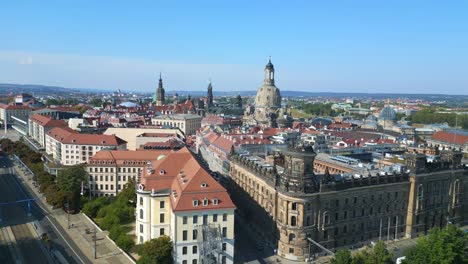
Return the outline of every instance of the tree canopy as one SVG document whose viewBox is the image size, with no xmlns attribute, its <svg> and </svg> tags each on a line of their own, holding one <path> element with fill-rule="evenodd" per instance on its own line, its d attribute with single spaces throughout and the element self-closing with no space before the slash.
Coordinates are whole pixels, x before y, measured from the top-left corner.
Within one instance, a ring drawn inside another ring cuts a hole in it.
<svg viewBox="0 0 468 264">
<path fill-rule="evenodd" d="M 172 249 L 172 242 L 168 236 L 160 236 L 159 238 L 150 240 L 146 242 L 139 248 L 138 253 L 140 255 L 140 259 L 136 262 L 139 264 L 173 264 Z"/>
<path fill-rule="evenodd" d="M 363 251 L 359 252 L 352 256 L 350 251 L 346 249 L 341 249 L 336 252 L 335 257 L 331 261 L 332 264 L 393 264 L 392 255 L 388 251 L 385 246 L 384 242 L 380 241 L 369 251 Z"/>
<path fill-rule="evenodd" d="M 448 225 L 447 227 L 442 229 L 438 228 L 434 228 L 430 230 L 429 235 L 419 238 L 415 247 L 406 252 L 406 258 L 403 263 L 410 264 L 459 264 L 468 263 L 468 234 L 463 232 L 462 230 L 452 225 Z"/>
</svg>

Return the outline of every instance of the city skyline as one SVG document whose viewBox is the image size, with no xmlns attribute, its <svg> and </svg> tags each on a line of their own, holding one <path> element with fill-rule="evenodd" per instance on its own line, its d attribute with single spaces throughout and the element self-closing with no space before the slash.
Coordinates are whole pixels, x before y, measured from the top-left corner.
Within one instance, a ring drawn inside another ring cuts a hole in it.
<svg viewBox="0 0 468 264">
<path fill-rule="evenodd" d="M 30 2 L 25 4 L 4 3 L 0 5 L 4 11 L 2 29 L 4 40 L 0 44 L 0 83 L 33 84 L 117 90 L 153 92 L 156 88 L 159 72 L 163 73 L 164 85 L 167 90 L 199 91 L 206 89 L 210 78 L 215 91 L 254 91 L 262 84 L 264 67 L 270 55 L 276 69 L 276 85 L 284 91 L 383 93 L 424 93 L 467 94 L 468 77 L 463 72 L 467 65 L 468 53 L 464 48 L 468 41 L 464 31 L 468 23 L 463 11 L 468 4 L 451 2 L 442 4 L 426 1 L 379 3 L 362 1 L 350 3 L 310 3 L 302 2 L 286 6 L 279 3 L 211 3 L 207 2 L 178 4 L 144 2 L 137 5 L 128 3 L 84 2 L 74 5 Z"/>
</svg>

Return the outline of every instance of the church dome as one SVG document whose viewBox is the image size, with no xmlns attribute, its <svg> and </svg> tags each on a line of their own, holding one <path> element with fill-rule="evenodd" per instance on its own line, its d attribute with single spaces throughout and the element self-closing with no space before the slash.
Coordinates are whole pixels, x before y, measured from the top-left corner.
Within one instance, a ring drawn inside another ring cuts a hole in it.
<svg viewBox="0 0 468 264">
<path fill-rule="evenodd" d="M 271 62 L 271 58 L 267 64 L 266 63 L 265 69 L 274 70 L 274 67 L 272 63 Z"/>
<path fill-rule="evenodd" d="M 392 107 L 388 106 L 384 107 L 386 108 L 383 108 L 379 115 L 379 119 L 382 120 L 396 120 L 396 112 Z"/>
<path fill-rule="evenodd" d="M 258 108 L 264 108 L 262 107 L 271 108 L 280 108 L 281 106 L 281 97 L 279 89 L 277 87 L 268 85 L 264 85 L 258 89 L 255 101 L 255 107 Z"/>
</svg>

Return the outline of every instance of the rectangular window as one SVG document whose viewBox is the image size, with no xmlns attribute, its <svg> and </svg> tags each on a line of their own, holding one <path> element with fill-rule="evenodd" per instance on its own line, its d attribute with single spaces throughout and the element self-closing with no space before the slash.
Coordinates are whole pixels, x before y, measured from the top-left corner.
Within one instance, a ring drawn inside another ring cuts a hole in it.
<svg viewBox="0 0 468 264">
<path fill-rule="evenodd" d="M 213 222 L 217 222 L 218 215 L 217 214 L 213 214 Z"/>
<path fill-rule="evenodd" d="M 222 243 L 222 251 L 226 251 L 227 245 L 227 243 Z"/>
<path fill-rule="evenodd" d="M 226 238 L 227 236 L 227 227 L 223 227 L 222 230 L 222 234 L 223 238 Z"/>
<path fill-rule="evenodd" d="M 185 255 L 187 254 L 187 247 L 185 246 L 183 247 L 182 248 L 182 254 Z"/>
<path fill-rule="evenodd" d="M 165 202 L 164 201 L 160 201 L 160 207 L 161 209 L 165 208 Z"/>
<path fill-rule="evenodd" d="M 166 229 L 162 228 L 160 230 L 160 236 L 166 235 L 165 234 L 165 230 Z"/>
<path fill-rule="evenodd" d="M 143 233 L 143 226 L 144 225 L 140 224 L 140 233 Z"/>
<path fill-rule="evenodd" d="M 203 225 L 207 225 L 208 223 L 208 215 L 203 215 Z"/>
<path fill-rule="evenodd" d="M 188 220 L 188 217 L 187 216 L 183 216 L 183 223 L 184 225 L 187 224 Z"/>
<path fill-rule="evenodd" d="M 164 223 L 164 222 L 165 218 L 164 220 L 165 216 L 164 213 L 161 213 L 160 216 L 160 223 Z"/>
<path fill-rule="evenodd" d="M 198 222 L 198 217 L 199 216 L 195 215 L 193 217 L 193 224 L 197 224 Z"/>
<path fill-rule="evenodd" d="M 198 230 L 194 229 L 192 234 L 193 240 L 197 240 L 198 234 Z"/>
<path fill-rule="evenodd" d="M 193 246 L 192 249 L 192 254 L 197 254 L 198 250 L 197 246 Z"/>
<path fill-rule="evenodd" d="M 223 220 L 224 222 L 227 221 L 227 215 L 225 212 L 223 215 Z"/>
<path fill-rule="evenodd" d="M 188 231 L 184 230 L 182 236 L 183 236 L 182 239 L 183 241 L 187 241 L 187 232 Z"/>
</svg>

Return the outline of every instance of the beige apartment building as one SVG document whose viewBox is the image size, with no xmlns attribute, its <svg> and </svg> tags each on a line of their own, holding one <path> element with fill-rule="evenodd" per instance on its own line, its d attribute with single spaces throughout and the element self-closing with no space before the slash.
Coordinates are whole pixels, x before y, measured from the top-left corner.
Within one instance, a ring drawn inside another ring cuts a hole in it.
<svg viewBox="0 0 468 264">
<path fill-rule="evenodd" d="M 186 147 L 166 155 L 162 154 L 147 164 L 143 170 L 141 181 L 137 188 L 136 233 L 139 244 L 164 235 L 169 236 L 173 242 L 174 262 L 183 264 L 194 263 L 234 263 L 234 212 L 236 208 L 225 189 L 202 167 Z"/>
<path fill-rule="evenodd" d="M 139 178 L 143 169 L 151 160 L 155 160 L 159 155 L 166 155 L 172 152 L 171 150 L 139 150 L 135 151 L 127 150 L 101 150 L 91 157 L 86 167 L 89 174 L 89 186 L 92 196 L 96 197 L 101 196 L 116 196 L 118 193 L 131 178 L 136 182 L 139 182 Z"/>
<path fill-rule="evenodd" d="M 173 114 L 171 115 L 165 115 L 157 116 L 152 118 L 152 124 L 155 125 L 161 126 L 176 127 L 180 129 L 186 136 L 194 134 L 201 126 L 202 117 L 198 115 L 194 114 Z"/>
<path fill-rule="evenodd" d="M 52 129 L 46 133 L 46 153 L 55 163 L 63 165 L 72 165 L 85 163 L 100 150 L 110 150 L 114 149 L 118 150 L 122 150 L 126 149 L 126 141 L 123 140 L 113 135 L 84 134 L 80 134 L 67 127 L 58 127 Z"/>
<path fill-rule="evenodd" d="M 62 120 L 56 120 L 49 116 L 45 116 L 37 114 L 35 114 L 31 116 L 30 115 L 28 124 L 29 132 L 28 130 L 29 137 L 31 137 L 34 141 L 38 143 L 41 148 L 45 148 L 46 144 L 46 133 L 55 127 L 66 127 L 68 126 L 66 122 Z"/>
</svg>

